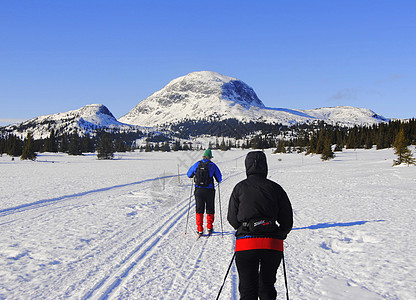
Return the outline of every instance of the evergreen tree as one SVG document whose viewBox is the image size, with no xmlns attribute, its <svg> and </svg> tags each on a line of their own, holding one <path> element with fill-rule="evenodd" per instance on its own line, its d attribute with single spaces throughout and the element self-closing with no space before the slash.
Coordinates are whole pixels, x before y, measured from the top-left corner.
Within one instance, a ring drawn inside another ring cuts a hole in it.
<svg viewBox="0 0 416 300">
<path fill-rule="evenodd" d="M 6 142 L 5 138 L 2 137 L 4 136 L 0 136 L 0 156 L 4 153 L 6 153 Z"/>
<path fill-rule="evenodd" d="M 281 153 L 286 153 L 285 141 L 283 140 L 279 140 L 277 144 L 276 151 L 275 149 L 274 154 Z"/>
<path fill-rule="evenodd" d="M 404 154 L 403 152 L 402 159 L 403 157 L 403 162 L 409 166 L 410 165 L 416 165 L 416 160 L 413 156 L 412 151 L 408 148 L 407 147 L 408 152 L 407 150 Z"/>
<path fill-rule="evenodd" d="M 407 163 L 408 165 L 413 164 L 415 163 L 415 159 L 413 158 L 411 150 L 407 147 L 407 143 L 404 132 L 404 131 L 403 127 L 399 132 L 394 141 L 393 145 L 395 150 L 394 154 L 398 156 L 396 160 L 393 161 L 393 165 L 399 165 L 403 163 Z"/>
<path fill-rule="evenodd" d="M 179 140 L 175 140 L 174 146 L 173 147 L 173 151 L 177 151 L 181 150 L 181 145 Z"/>
<path fill-rule="evenodd" d="M 101 139 L 97 148 L 97 155 L 98 159 L 102 160 L 103 159 L 113 159 L 114 153 L 114 149 L 113 142 L 109 134 L 107 132 L 102 135 Z"/>
<path fill-rule="evenodd" d="M 51 152 L 55 153 L 58 152 L 58 147 L 56 139 L 54 130 L 53 129 L 50 133 L 50 136 L 45 140 L 42 151 L 43 150 L 45 152 Z"/>
<path fill-rule="evenodd" d="M 81 142 L 80 137 L 79 137 L 77 132 L 76 131 L 71 135 L 69 144 L 68 153 L 70 155 L 82 155 L 81 144 Z"/>
<path fill-rule="evenodd" d="M 348 136 L 348 138 L 346 146 L 347 149 L 353 149 L 360 148 L 359 130 L 357 126 L 356 126 L 350 130 Z"/>
<path fill-rule="evenodd" d="M 387 140 L 387 125 L 383 124 L 378 125 L 380 126 L 375 130 L 377 131 L 376 138 L 376 148 L 377 150 L 384 149 L 389 147 Z"/>
<path fill-rule="evenodd" d="M 35 160 L 37 155 L 34 150 L 34 141 L 31 133 L 28 133 L 27 136 L 26 140 L 25 138 L 25 143 L 22 155 L 21 156 L 21 160 Z"/>
<path fill-rule="evenodd" d="M 323 160 L 327 160 L 331 159 L 335 157 L 333 152 L 331 148 L 331 145 L 329 137 L 327 136 L 324 141 L 324 145 L 323 150 L 321 155 L 321 159 Z"/>
<path fill-rule="evenodd" d="M 150 138 L 147 138 L 146 141 L 145 152 L 149 152 L 153 151 L 153 146 L 150 142 Z"/>
<path fill-rule="evenodd" d="M 67 135 L 66 134 L 62 134 L 59 146 L 59 152 L 65 153 L 67 152 L 69 148 L 69 144 Z"/>
<path fill-rule="evenodd" d="M 269 145 L 266 139 L 260 134 L 261 135 L 256 135 L 251 141 L 251 147 L 254 149 L 262 149 L 269 148 Z"/>
<path fill-rule="evenodd" d="M 90 133 L 86 133 L 86 134 L 81 140 L 81 151 L 84 153 L 91 153 L 95 152 L 95 143 L 94 138 L 93 138 L 88 134 Z"/>
<path fill-rule="evenodd" d="M 170 142 L 165 141 L 162 145 L 160 149 L 162 152 L 170 152 L 171 150 L 169 143 Z"/>
<path fill-rule="evenodd" d="M 316 153 L 317 145 L 317 137 L 315 133 L 313 133 L 309 141 L 309 143 L 307 147 L 307 151 L 306 154 L 309 154 Z"/>
<path fill-rule="evenodd" d="M 23 144 L 21 140 L 21 139 L 14 135 L 9 135 L 6 142 L 7 146 L 7 154 L 13 157 L 17 157 L 22 155 L 23 151 Z"/>
<path fill-rule="evenodd" d="M 116 148 L 116 152 L 127 152 L 127 147 L 125 143 L 123 142 L 125 141 L 119 140 L 117 142 Z"/>
<path fill-rule="evenodd" d="M 323 152 L 324 148 L 324 141 L 325 143 L 323 132 L 322 134 L 322 129 L 318 134 L 316 147 L 315 149 L 315 153 L 317 154 L 321 154 Z"/>
<path fill-rule="evenodd" d="M 295 146 L 299 149 L 304 149 L 309 143 L 309 138 L 307 132 L 304 130 L 302 128 L 298 134 L 298 138 L 296 140 Z"/>
<path fill-rule="evenodd" d="M 225 151 L 229 150 L 228 149 L 228 148 L 225 142 L 224 138 L 223 136 L 222 141 L 220 146 L 220 150 Z"/>
<path fill-rule="evenodd" d="M 373 143 L 371 138 L 369 134 L 366 136 L 365 143 L 365 149 L 371 149 L 373 147 Z"/>
<path fill-rule="evenodd" d="M 342 152 L 343 149 L 345 145 L 345 133 L 338 128 L 337 130 L 336 128 L 336 139 L 335 143 L 336 143 L 335 151 Z"/>
<path fill-rule="evenodd" d="M 408 125 L 409 129 L 409 143 L 413 145 L 416 145 L 416 119 L 414 118 L 410 120 L 409 121 Z"/>
</svg>

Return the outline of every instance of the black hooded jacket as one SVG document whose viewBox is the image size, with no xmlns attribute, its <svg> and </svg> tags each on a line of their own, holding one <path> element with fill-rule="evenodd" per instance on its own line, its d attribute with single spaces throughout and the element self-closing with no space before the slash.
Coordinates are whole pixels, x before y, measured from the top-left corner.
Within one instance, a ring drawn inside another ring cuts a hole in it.
<svg viewBox="0 0 416 300">
<path fill-rule="evenodd" d="M 291 204 L 286 193 L 280 185 L 266 178 L 268 172 L 268 168 L 265 154 L 261 151 L 248 152 L 245 163 L 247 178 L 237 184 L 234 188 L 230 198 L 227 218 L 230 224 L 237 230 L 236 234 L 237 238 L 245 235 L 264 236 L 285 239 L 292 228 L 293 224 L 293 214 Z M 265 219 L 277 221 L 280 226 L 273 229 L 273 232 L 263 233 L 254 233 L 241 225 L 245 222 L 255 221 Z"/>
</svg>

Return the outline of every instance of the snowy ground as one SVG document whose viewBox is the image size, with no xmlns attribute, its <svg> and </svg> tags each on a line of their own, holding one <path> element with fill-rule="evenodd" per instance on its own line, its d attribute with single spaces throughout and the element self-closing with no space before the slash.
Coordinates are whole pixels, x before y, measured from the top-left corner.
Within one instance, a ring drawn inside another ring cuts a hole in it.
<svg viewBox="0 0 416 300">
<path fill-rule="evenodd" d="M 226 221 L 228 199 L 234 185 L 245 177 L 244 158 L 247 151 L 214 152 L 214 160 L 223 172 L 224 180 L 220 187 L 221 211 L 217 202 L 215 232 L 212 237 L 195 240 L 194 205 L 192 200 L 188 229 L 186 225 L 191 183 L 184 174 L 189 166 L 200 158 L 201 152 L 158 153 L 137 153 L 118 154 L 114 161 L 98 161 L 94 155 L 73 157 L 62 154 L 40 154 L 37 162 L 14 160 L 7 156 L 0 157 L 0 299 L 215 299 L 233 253 L 234 233 Z M 304 156 L 299 154 L 273 155 L 268 149 L 269 177 L 282 185 L 290 197 L 294 210 L 294 228 L 285 243 L 285 251 L 289 288 L 291 299 L 416 299 L 416 202 L 416 166 L 392 167 L 394 152 L 390 150 L 348 150 L 338 154 L 335 160 L 323 163 L 318 156 Z M 238 276 L 233 265 L 220 299 L 238 299 Z M 282 270 L 278 270 L 278 299 L 286 299 Z M 220 211 L 223 219 L 223 235 L 221 231 Z"/>
</svg>

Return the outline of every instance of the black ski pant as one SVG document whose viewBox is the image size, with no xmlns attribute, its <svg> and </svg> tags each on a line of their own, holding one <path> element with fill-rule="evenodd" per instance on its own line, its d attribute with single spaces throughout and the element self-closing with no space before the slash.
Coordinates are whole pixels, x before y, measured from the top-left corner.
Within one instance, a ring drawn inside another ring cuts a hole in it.
<svg viewBox="0 0 416 300">
<path fill-rule="evenodd" d="M 282 252 L 280 251 L 265 249 L 257 249 L 253 250 L 239 251 L 236 254 L 235 260 L 239 276 L 239 284 L 240 300 L 254 300 L 259 298 L 262 300 L 276 299 L 277 295 L 274 285 L 276 281 L 276 273 L 282 258 Z"/>
<path fill-rule="evenodd" d="M 206 213 L 209 214 L 214 214 L 215 212 L 214 206 L 215 194 L 215 189 L 211 188 L 195 188 L 195 192 L 194 193 L 196 201 L 196 213 L 200 213 L 204 214 L 206 208 Z"/>
</svg>

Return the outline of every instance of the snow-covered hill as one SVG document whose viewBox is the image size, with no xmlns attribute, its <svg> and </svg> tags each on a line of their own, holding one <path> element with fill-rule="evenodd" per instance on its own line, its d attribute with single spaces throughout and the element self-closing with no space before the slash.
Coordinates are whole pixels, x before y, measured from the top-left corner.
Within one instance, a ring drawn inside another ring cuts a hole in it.
<svg viewBox="0 0 416 300">
<path fill-rule="evenodd" d="M 323 108 L 312 110 L 302 110 L 278 108 L 267 108 L 257 96 L 253 89 L 240 80 L 209 71 L 191 73 L 173 80 L 162 89 L 143 100 L 124 116 L 118 120 L 124 123 L 145 126 L 168 125 L 172 123 L 177 123 L 187 120 L 215 120 L 236 119 L 243 122 L 253 122 L 281 123 L 287 125 L 295 123 L 304 123 L 322 120 L 328 123 L 348 126 L 379 123 L 387 120 L 368 109 L 352 107 L 341 107 Z"/>
<path fill-rule="evenodd" d="M 72 133 L 75 129 L 83 133 L 92 131 L 101 128 L 114 128 L 128 130 L 132 128 L 132 126 L 119 122 L 112 114 L 107 107 L 101 104 L 90 104 L 76 110 L 49 115 L 41 116 L 34 118 L 19 124 L 7 126 L 5 130 L 16 134 L 25 137 L 27 132 L 30 131 L 35 139 L 46 138 L 50 135 L 51 130 L 58 131 L 64 133 Z"/>
<path fill-rule="evenodd" d="M 360 108 L 349 106 L 339 106 L 335 107 L 329 107 L 319 108 L 311 110 L 299 110 L 317 119 L 326 120 L 336 124 L 343 124 L 349 126 L 364 124 L 373 124 L 383 122 L 388 122 L 388 119 L 375 113 L 371 110 L 366 108 Z"/>
</svg>

